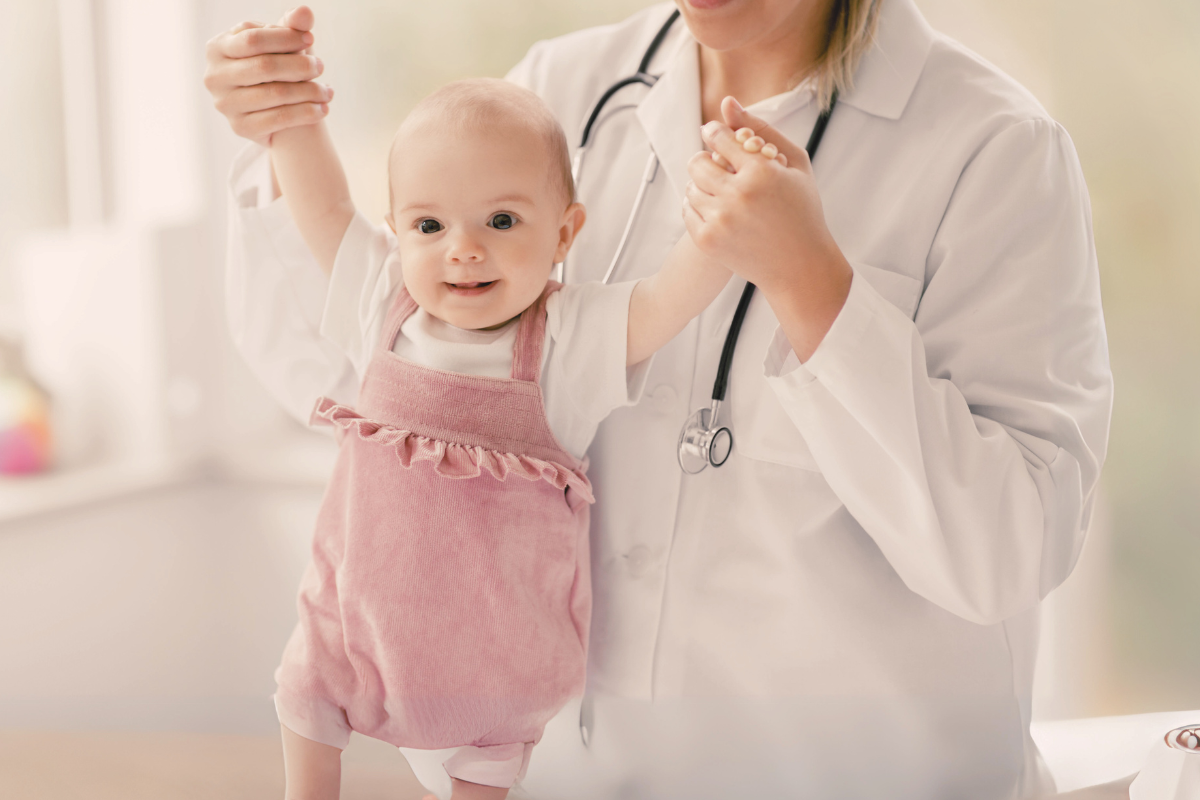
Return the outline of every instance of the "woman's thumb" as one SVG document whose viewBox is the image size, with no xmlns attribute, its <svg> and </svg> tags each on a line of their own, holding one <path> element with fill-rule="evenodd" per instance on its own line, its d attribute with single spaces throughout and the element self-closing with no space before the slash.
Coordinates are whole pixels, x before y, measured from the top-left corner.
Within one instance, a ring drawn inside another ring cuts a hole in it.
<svg viewBox="0 0 1200 800">
<path fill-rule="evenodd" d="M 312 10 L 308 6 L 301 5 L 287 12 L 280 21 L 280 25 L 284 27 L 289 27 L 299 31 L 311 31 L 315 21 L 315 16 Z"/>
<path fill-rule="evenodd" d="M 743 127 L 750 127 L 758 133 L 762 128 L 770 127 L 764 121 L 749 112 L 732 96 L 728 96 L 721 102 L 721 108 L 726 124 L 735 131 Z"/>
</svg>

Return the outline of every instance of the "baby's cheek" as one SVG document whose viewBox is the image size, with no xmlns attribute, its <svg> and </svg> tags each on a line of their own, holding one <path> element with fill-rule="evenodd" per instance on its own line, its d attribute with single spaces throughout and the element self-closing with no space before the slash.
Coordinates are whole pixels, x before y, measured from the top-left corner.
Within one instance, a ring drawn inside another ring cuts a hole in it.
<svg viewBox="0 0 1200 800">
<path fill-rule="evenodd" d="M 410 294 L 420 307 L 429 309 L 430 305 L 436 302 L 439 277 L 435 272 L 421 263 L 422 259 L 412 254 L 406 259 L 402 251 L 401 256 L 401 270 L 404 284 Z"/>
</svg>

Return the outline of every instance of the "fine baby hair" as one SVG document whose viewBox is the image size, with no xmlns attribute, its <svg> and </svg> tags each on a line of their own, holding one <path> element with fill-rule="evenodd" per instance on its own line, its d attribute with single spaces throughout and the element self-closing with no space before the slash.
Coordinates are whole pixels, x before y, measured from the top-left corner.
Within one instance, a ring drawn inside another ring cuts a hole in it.
<svg viewBox="0 0 1200 800">
<path fill-rule="evenodd" d="M 515 129 L 525 134 L 532 144 L 547 154 L 548 177 L 561 188 L 565 206 L 574 201 L 575 195 L 568 144 L 563 129 L 545 102 L 533 92 L 508 81 L 492 78 L 471 78 L 455 81 L 439 88 L 420 101 L 405 119 L 393 139 L 389 154 L 389 175 L 395 159 L 402 157 L 401 143 L 405 135 L 430 126 L 436 129 L 490 136 L 501 130 Z M 395 198 L 389 177 L 389 206 Z"/>
</svg>

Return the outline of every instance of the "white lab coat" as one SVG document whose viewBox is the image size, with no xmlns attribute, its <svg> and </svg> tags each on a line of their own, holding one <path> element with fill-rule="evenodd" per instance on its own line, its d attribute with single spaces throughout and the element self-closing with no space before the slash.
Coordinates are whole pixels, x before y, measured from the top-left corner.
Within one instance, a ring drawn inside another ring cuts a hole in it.
<svg viewBox="0 0 1200 800">
<path fill-rule="evenodd" d="M 562 710 L 536 749 L 521 791 L 533 798 L 999 798 L 1044 791 L 1047 780 L 1028 730 L 1040 600 L 1067 576 L 1081 551 L 1106 446 L 1112 390 L 1086 186 L 1071 141 L 1031 95 L 992 66 L 929 27 L 910 0 L 885 0 L 877 39 L 833 116 L 814 165 L 829 228 L 856 271 L 847 303 L 817 351 L 803 366 L 791 352 L 762 293 L 751 304 L 736 351 L 726 409 L 736 448 L 724 467 L 685 477 L 674 460 L 679 429 L 689 412 L 708 403 L 722 342 L 742 286 L 739 279 L 655 357 L 642 403 L 609 416 L 589 452 L 597 497 L 592 532 L 594 608 L 587 698 Z M 615 279 L 652 275 L 683 230 L 680 211 L 688 158 L 701 147 L 697 45 L 679 21 L 654 60 L 655 87 L 623 89 L 597 128 L 580 189 L 590 217 L 571 255 L 571 280 L 599 279 L 615 249 L 650 149 L 663 161 Z M 356 381 L 344 358 L 319 335 L 325 278 L 308 256 L 281 203 L 266 196 L 266 160 L 252 148 L 235 167 L 229 291 L 230 325 L 241 350 L 275 396 L 303 418 L 319 393 L 353 402 Z M 664 4 L 619 23 L 536 44 L 508 77 L 545 97 L 575 144 L 586 112 L 609 83 L 631 73 L 670 8 Z M 818 112 L 804 87 L 752 109 L 802 145 Z M 418 775 L 435 782 L 439 767 L 417 760 Z"/>
</svg>

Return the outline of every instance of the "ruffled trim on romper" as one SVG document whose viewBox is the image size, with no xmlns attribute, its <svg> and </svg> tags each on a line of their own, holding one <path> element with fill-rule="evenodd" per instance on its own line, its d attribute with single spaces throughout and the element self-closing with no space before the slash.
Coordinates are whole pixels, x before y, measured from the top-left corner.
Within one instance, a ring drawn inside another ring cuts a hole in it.
<svg viewBox="0 0 1200 800">
<path fill-rule="evenodd" d="M 352 431 L 362 440 L 393 447 L 403 467 L 410 468 L 414 462 L 431 461 L 437 473 L 447 478 L 462 479 L 478 477 L 485 468 L 496 479 L 503 481 L 512 476 L 532 481 L 544 480 L 560 490 L 569 487 L 588 503 L 594 503 L 590 483 L 582 471 L 570 469 L 560 464 L 528 456 L 465 445 L 425 437 L 410 431 L 397 428 L 384 422 L 364 418 L 352 408 L 338 404 L 327 398 L 321 398 L 312 413 L 310 425 L 330 425 L 343 434 Z"/>
</svg>

